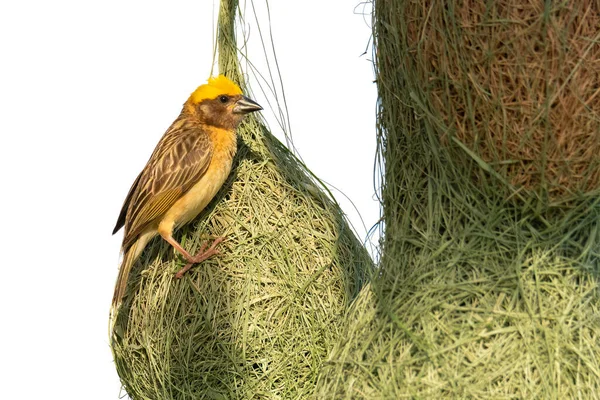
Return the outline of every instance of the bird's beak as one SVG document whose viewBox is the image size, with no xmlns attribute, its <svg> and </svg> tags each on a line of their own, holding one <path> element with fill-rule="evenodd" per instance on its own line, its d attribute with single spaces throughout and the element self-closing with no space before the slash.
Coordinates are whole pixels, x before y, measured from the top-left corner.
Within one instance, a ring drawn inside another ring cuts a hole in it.
<svg viewBox="0 0 600 400">
<path fill-rule="evenodd" d="M 242 97 L 238 100 L 233 108 L 233 113 L 240 114 L 246 114 L 251 112 L 258 111 L 263 109 L 259 104 L 252 100 L 244 96 L 240 96 Z"/>
</svg>

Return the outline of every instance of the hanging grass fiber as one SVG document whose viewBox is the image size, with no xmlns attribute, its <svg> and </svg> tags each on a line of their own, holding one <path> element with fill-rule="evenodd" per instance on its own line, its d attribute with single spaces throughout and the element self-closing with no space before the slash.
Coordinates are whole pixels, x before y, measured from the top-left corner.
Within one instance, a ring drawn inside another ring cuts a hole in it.
<svg viewBox="0 0 600 400">
<path fill-rule="evenodd" d="M 341 337 L 320 373 L 317 392 L 321 399 L 600 399 L 600 296 L 597 284 L 600 271 L 600 197 L 597 192 L 598 151 L 590 157 L 583 148 L 598 146 L 598 102 L 589 90 L 599 88 L 597 21 L 591 34 L 588 24 L 598 20 L 598 2 L 526 2 L 515 1 L 491 2 L 375 0 L 374 5 L 375 67 L 379 92 L 378 133 L 383 187 L 381 191 L 385 229 L 380 272 L 362 291 L 349 310 Z M 542 181 L 549 199 L 569 199 L 538 207 Z M 532 106 L 561 116 L 542 114 L 542 121 L 533 121 Z M 579 44 L 554 52 L 555 40 Z M 484 76 L 489 84 L 502 76 L 501 88 L 481 85 Z M 541 76 L 550 77 L 545 90 L 537 91 Z M 495 158 L 515 160 L 514 164 L 490 164 Z M 572 79 L 563 81 L 566 65 L 571 65 Z M 477 52 L 482 58 L 476 68 L 470 59 Z M 506 190 L 506 184 L 528 188 L 520 191 Z M 533 49 L 541 53 L 536 61 L 527 51 Z M 520 86 L 509 100 L 510 85 Z M 548 133 L 560 134 L 561 145 Z M 530 152 L 530 163 L 523 162 L 525 152 Z M 515 57 L 500 63 L 497 57 Z M 563 99 L 570 92 L 572 104 Z"/>
<path fill-rule="evenodd" d="M 270 134 L 260 120 L 250 116 L 239 128 L 239 147 L 231 176 L 208 208 L 195 221 L 177 232 L 177 239 L 193 254 L 203 241 L 219 236 L 228 238 L 220 247 L 222 254 L 195 266 L 179 281 L 173 276 L 185 263 L 160 237 L 149 244 L 132 272 L 124 303 L 111 336 L 111 344 L 117 369 L 125 391 L 134 399 L 305 399 L 313 394 L 321 365 L 338 338 L 344 312 L 358 292 L 372 267 L 370 258 L 347 224 L 339 207 L 319 185 L 306 168 L 276 139 Z M 239 67 L 235 35 L 237 1 L 225 0 L 221 2 L 218 26 L 219 71 L 245 87 Z"/>
</svg>

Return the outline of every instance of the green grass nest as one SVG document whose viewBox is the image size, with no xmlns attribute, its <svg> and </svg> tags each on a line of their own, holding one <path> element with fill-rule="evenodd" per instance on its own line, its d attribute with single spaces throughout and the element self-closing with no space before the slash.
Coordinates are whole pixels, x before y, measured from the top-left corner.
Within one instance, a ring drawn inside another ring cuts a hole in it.
<svg viewBox="0 0 600 400">
<path fill-rule="evenodd" d="M 448 139 L 456 129 L 443 124 L 436 115 L 445 114 L 453 121 L 463 115 L 430 101 L 430 89 L 445 85 L 443 79 L 424 81 L 421 65 L 426 59 L 419 49 L 440 48 L 452 42 L 444 54 L 469 57 L 469 50 L 455 44 L 464 14 L 469 12 L 461 2 L 425 2 L 376 0 L 374 22 L 375 63 L 379 93 L 378 131 L 381 168 L 383 217 L 385 229 L 380 270 L 350 308 L 341 338 L 320 373 L 316 397 L 331 399 L 600 399 L 600 294 L 597 286 L 600 269 L 600 196 L 582 196 L 576 200 L 540 207 L 534 191 L 509 192 L 520 201 L 508 200 L 502 187 L 508 175 L 503 176 L 465 143 Z M 436 25 L 436 37 L 422 35 L 415 41 L 409 23 L 429 33 L 436 21 L 443 21 L 451 27 Z M 500 8 L 505 2 L 480 3 L 472 12 L 479 12 L 481 7 Z M 572 190 L 556 188 L 558 197 Z M 515 13 L 529 6 L 524 5 L 508 10 Z M 497 14 L 495 23 L 507 23 Z M 516 36 L 512 44 L 517 46 L 522 37 Z M 482 63 L 480 75 L 489 73 Z M 476 103 L 469 112 L 479 112 Z M 475 118 L 474 123 L 490 122 Z M 571 5 L 585 7 L 586 2 Z"/>
<path fill-rule="evenodd" d="M 203 241 L 219 236 L 228 238 L 219 246 L 222 254 L 193 267 L 180 281 L 173 276 L 184 264 L 181 258 L 164 240 L 157 238 L 149 244 L 134 268 L 122 308 L 111 336 L 115 363 L 124 388 L 133 399 L 255 399 L 308 398 L 314 391 L 320 367 L 339 337 L 345 311 L 364 283 L 372 266 L 371 259 L 348 225 L 339 207 L 299 161 L 256 119 L 250 117 L 239 129 L 239 147 L 231 176 L 215 199 L 196 221 L 177 231 L 176 237 L 189 252 L 196 252 Z M 233 31 L 237 1 L 224 1 L 221 5 L 218 37 L 220 72 L 241 83 Z"/>
<path fill-rule="evenodd" d="M 194 252 L 209 235 L 228 237 L 221 247 L 222 254 L 195 267 L 179 281 L 173 275 L 184 263 L 169 245 L 158 239 L 148 246 L 131 279 L 127 319 L 121 318 L 116 327 L 120 335 L 113 345 L 117 368 L 126 390 L 134 399 L 257 398 L 302 398 L 313 391 L 320 365 L 337 340 L 343 315 L 350 301 L 356 294 L 370 267 L 369 257 L 345 223 L 336 206 L 307 181 L 304 189 L 295 182 L 290 182 L 274 160 L 243 147 L 232 177 L 213 204 L 194 224 L 178 232 L 184 246 Z M 265 133 L 263 139 L 277 145 L 274 138 Z M 259 127 L 246 125 L 243 129 L 246 133 Z M 290 168 L 291 158 L 283 161 Z"/>
</svg>

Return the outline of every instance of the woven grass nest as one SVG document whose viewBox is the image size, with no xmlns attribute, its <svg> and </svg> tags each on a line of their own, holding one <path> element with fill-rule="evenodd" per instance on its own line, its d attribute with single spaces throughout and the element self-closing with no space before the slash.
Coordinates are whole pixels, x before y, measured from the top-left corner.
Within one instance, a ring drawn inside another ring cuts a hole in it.
<svg viewBox="0 0 600 400">
<path fill-rule="evenodd" d="M 242 147 L 233 174 L 211 207 L 192 225 L 179 231 L 178 237 L 186 248 L 196 251 L 202 241 L 215 236 L 226 236 L 221 255 L 194 267 L 182 280 L 176 280 L 173 275 L 184 264 L 171 247 L 158 238 L 149 245 L 132 276 L 126 307 L 128 319 L 120 318 L 113 347 L 117 368 L 127 393 L 135 399 L 258 398 L 302 398 L 312 392 L 320 366 L 337 340 L 344 312 L 360 287 L 370 266 L 369 257 L 344 221 L 338 208 L 303 175 L 276 140 L 265 132 L 258 149 L 266 143 L 276 146 L 271 153 L 255 153 L 248 147 Z M 260 129 L 257 124 L 246 124 L 242 131 L 249 133 Z M 291 181 L 285 174 L 292 172 L 298 174 Z M 251 142 L 260 143 L 255 136 Z M 272 155 L 285 158 L 275 160 Z"/>
<path fill-rule="evenodd" d="M 257 399 L 306 398 L 313 393 L 320 366 L 338 339 L 345 312 L 372 269 L 371 259 L 348 225 L 339 207 L 317 183 L 310 173 L 257 119 L 249 117 L 239 129 L 239 147 L 231 176 L 208 208 L 195 221 L 177 232 L 177 239 L 193 254 L 203 241 L 219 236 L 228 238 L 219 246 L 222 254 L 195 266 L 179 281 L 173 275 L 184 263 L 169 245 L 159 238 L 149 244 L 132 272 L 124 303 L 111 336 L 111 344 L 117 369 L 125 390 L 134 399 Z M 234 31 L 236 1 L 222 1 L 219 19 L 219 68 L 222 73 L 243 84 L 238 65 Z"/>
<path fill-rule="evenodd" d="M 443 140 L 459 141 L 473 157 L 484 162 L 514 189 L 534 193 L 551 204 L 565 201 L 591 193 L 598 193 L 600 188 L 600 21 L 600 2 L 592 0 L 549 2 L 531 0 L 483 1 L 401 1 L 389 24 L 398 29 L 398 39 L 404 42 L 404 63 L 414 83 L 412 96 L 420 103 L 416 111 L 434 124 Z"/>
<path fill-rule="evenodd" d="M 497 173 L 535 191 L 543 175 L 553 186 L 552 196 L 563 196 L 579 190 L 591 190 L 596 184 L 597 152 L 594 159 L 581 149 L 594 146 L 593 117 L 580 101 L 585 98 L 590 108 L 599 105 L 588 90 L 600 80 L 583 85 L 581 74 L 590 74 L 598 59 L 596 48 L 581 45 L 572 49 L 583 59 L 564 89 L 574 97 L 571 83 L 578 81 L 588 94 L 571 103 L 559 101 L 555 111 L 569 121 L 546 119 L 546 124 L 581 124 L 561 131 L 581 152 L 575 158 L 586 179 L 574 174 L 572 180 L 559 178 L 568 164 L 542 169 L 541 159 L 552 160 L 551 152 L 568 150 L 549 140 L 543 150 L 536 146 L 539 127 L 531 118 L 534 106 L 519 97 L 534 93 L 534 87 L 512 93 L 520 99 L 509 105 L 507 85 L 499 93 L 480 83 L 497 75 L 498 49 L 494 47 L 488 64 L 481 62 L 478 68 L 469 60 L 488 46 L 498 46 L 498 36 L 524 58 L 529 55 L 529 37 L 538 31 L 544 8 L 534 8 L 532 2 L 428 2 L 376 0 L 374 18 L 375 64 L 379 96 L 378 135 L 383 187 L 381 195 L 385 228 L 380 269 L 369 285 L 365 287 L 348 312 L 340 339 L 320 373 L 316 398 L 333 399 L 600 399 L 600 195 L 593 193 L 549 207 L 525 207 L 522 202 L 507 200 L 505 191 L 499 190 Z M 581 22 L 591 19 L 599 3 L 582 2 L 545 2 L 548 31 L 555 31 L 567 11 L 579 33 L 590 28 Z M 530 68 L 502 76 L 502 84 L 531 84 L 539 79 L 539 60 L 529 59 Z M 498 113 L 505 113 L 504 137 L 519 141 L 524 147 L 497 144 Z M 490 169 L 492 159 L 523 158 L 526 151 L 538 152 L 529 165 L 523 161 Z M 564 77 L 562 67 L 574 60 L 563 58 L 556 78 Z M 518 58 L 504 68 L 524 67 Z M 512 37 L 499 33 L 511 26 Z M 528 14 L 532 19 L 519 23 Z M 596 53 L 595 61 L 586 57 Z"/>
</svg>

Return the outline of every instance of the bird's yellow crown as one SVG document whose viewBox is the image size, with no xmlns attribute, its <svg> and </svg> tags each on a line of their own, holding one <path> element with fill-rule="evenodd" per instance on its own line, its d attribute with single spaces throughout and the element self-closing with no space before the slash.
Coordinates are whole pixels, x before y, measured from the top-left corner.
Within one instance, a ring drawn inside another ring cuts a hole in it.
<svg viewBox="0 0 600 400">
<path fill-rule="evenodd" d="M 213 99 L 221 95 L 226 95 L 233 96 L 242 94 L 242 91 L 238 85 L 223 75 L 220 75 L 216 77 L 211 77 L 208 79 L 208 83 L 200 86 L 191 94 L 190 98 L 193 103 L 198 103 L 207 99 Z"/>
</svg>

